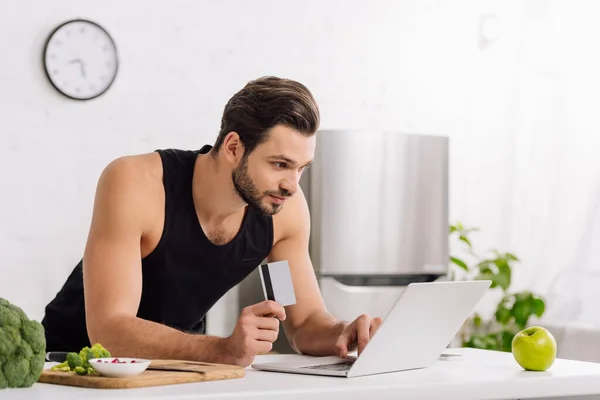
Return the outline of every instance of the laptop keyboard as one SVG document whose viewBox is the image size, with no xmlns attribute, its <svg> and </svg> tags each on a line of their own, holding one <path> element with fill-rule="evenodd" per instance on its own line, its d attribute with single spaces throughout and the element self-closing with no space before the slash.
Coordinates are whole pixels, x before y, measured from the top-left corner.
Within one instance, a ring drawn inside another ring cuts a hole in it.
<svg viewBox="0 0 600 400">
<path fill-rule="evenodd" d="M 331 364 L 327 364 L 317 365 L 302 367 L 303 368 L 309 369 L 324 370 L 345 371 L 349 370 L 353 363 L 353 361 L 345 361 L 343 362 L 335 363 Z"/>
<path fill-rule="evenodd" d="M 344 371 L 348 371 L 352 365 L 353 365 L 354 361 L 345 361 L 341 362 L 329 364 L 316 365 L 301 367 L 300 368 L 310 369 L 323 370 Z M 442 354 L 440 357 L 441 360 L 448 358 L 451 359 L 456 357 L 460 357 L 460 355 L 448 354 Z"/>
</svg>

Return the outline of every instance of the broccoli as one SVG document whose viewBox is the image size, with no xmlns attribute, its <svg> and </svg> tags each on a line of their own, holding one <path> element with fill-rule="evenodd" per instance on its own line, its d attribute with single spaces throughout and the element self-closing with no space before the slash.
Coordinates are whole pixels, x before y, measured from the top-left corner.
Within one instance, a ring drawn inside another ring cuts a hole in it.
<svg viewBox="0 0 600 400">
<path fill-rule="evenodd" d="M 110 352 L 106 349 L 99 343 L 95 343 L 91 348 L 92 351 L 94 355 L 93 359 L 94 358 L 107 358 L 111 357 L 111 356 Z"/>
<path fill-rule="evenodd" d="M 89 360 L 95 358 L 106 358 L 111 357 L 110 352 L 97 342 L 91 348 L 87 346 L 81 349 L 79 353 L 71 352 L 67 354 L 67 360 L 62 363 L 55 365 L 51 369 L 55 371 L 68 372 L 75 373 L 81 375 L 98 375 L 98 374 L 89 363 Z"/>
<path fill-rule="evenodd" d="M 74 369 L 77 367 L 81 367 L 83 364 L 83 362 L 79 354 L 78 354 L 74 352 L 71 352 L 67 354 L 67 356 L 66 360 L 70 369 Z"/>
<path fill-rule="evenodd" d="M 85 375 L 87 373 L 87 369 L 81 366 L 77 366 L 74 370 L 75 373 L 79 375 Z"/>
<path fill-rule="evenodd" d="M 30 320 L 22 309 L 0 297 L 0 389 L 9 387 L 13 388 L 20 387 L 30 387 L 40 378 L 44 365 L 46 346 L 44 328 L 38 321 Z"/>
<path fill-rule="evenodd" d="M 91 367 L 88 360 L 95 358 L 106 358 L 111 357 L 110 352 L 106 349 L 99 343 L 96 343 L 90 347 L 86 346 L 80 351 L 79 355 L 82 361 L 82 366 L 88 368 L 86 367 Z"/>
<path fill-rule="evenodd" d="M 82 361 L 82 366 L 88 368 L 90 365 L 88 361 L 93 358 L 95 358 L 92 349 L 86 346 L 80 351 L 79 355 Z"/>
<path fill-rule="evenodd" d="M 68 362 L 69 361 L 63 361 L 65 362 L 53 366 L 52 368 L 51 366 L 51 370 L 58 371 L 66 372 L 70 372 L 70 368 Z"/>
</svg>

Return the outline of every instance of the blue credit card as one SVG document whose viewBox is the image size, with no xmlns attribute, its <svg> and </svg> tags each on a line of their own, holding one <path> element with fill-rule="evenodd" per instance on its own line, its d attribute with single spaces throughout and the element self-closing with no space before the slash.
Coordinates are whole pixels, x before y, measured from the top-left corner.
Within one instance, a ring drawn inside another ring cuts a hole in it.
<svg viewBox="0 0 600 400">
<path fill-rule="evenodd" d="M 259 270 L 262 283 L 265 300 L 270 300 L 275 301 L 283 306 L 292 305 L 296 303 L 295 293 L 288 261 L 284 260 L 260 265 Z"/>
</svg>

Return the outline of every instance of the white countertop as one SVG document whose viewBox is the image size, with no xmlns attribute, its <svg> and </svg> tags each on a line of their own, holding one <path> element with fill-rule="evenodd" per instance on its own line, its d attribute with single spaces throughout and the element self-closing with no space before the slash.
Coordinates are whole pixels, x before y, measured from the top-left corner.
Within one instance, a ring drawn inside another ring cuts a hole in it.
<svg viewBox="0 0 600 400">
<path fill-rule="evenodd" d="M 595 394 L 600 398 L 600 364 L 560 359 L 546 372 L 530 372 L 522 370 L 509 353 L 460 348 L 448 349 L 446 353 L 463 354 L 461 358 L 440 361 L 432 368 L 353 378 L 327 377 L 257 371 L 248 367 L 246 377 L 237 379 L 134 389 L 89 389 L 37 383 L 32 388 L 0 390 L 0 399 L 28 400 L 43 399 L 79 400 L 102 399 L 208 399 L 243 398 L 274 399 L 360 399 L 368 398 L 377 399 L 389 398 L 404 399 L 510 399 L 541 398 L 556 396 L 564 397 Z M 285 361 L 300 355 L 272 355 L 258 357 L 255 362 Z"/>
</svg>

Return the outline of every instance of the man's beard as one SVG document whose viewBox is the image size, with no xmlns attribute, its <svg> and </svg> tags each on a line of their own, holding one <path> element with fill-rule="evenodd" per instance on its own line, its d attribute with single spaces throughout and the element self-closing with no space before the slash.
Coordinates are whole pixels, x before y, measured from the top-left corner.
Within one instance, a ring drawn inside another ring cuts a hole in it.
<svg viewBox="0 0 600 400">
<path fill-rule="evenodd" d="M 247 157 L 244 157 L 241 161 L 239 166 L 232 171 L 232 179 L 235 190 L 241 199 L 249 205 L 257 209 L 264 214 L 271 216 L 278 213 L 282 209 L 282 204 L 270 203 L 270 205 L 263 204 L 262 199 L 270 195 L 272 195 L 284 198 L 291 196 L 288 190 L 282 189 L 278 191 L 269 191 L 262 193 L 260 192 L 248 174 Z"/>
</svg>

